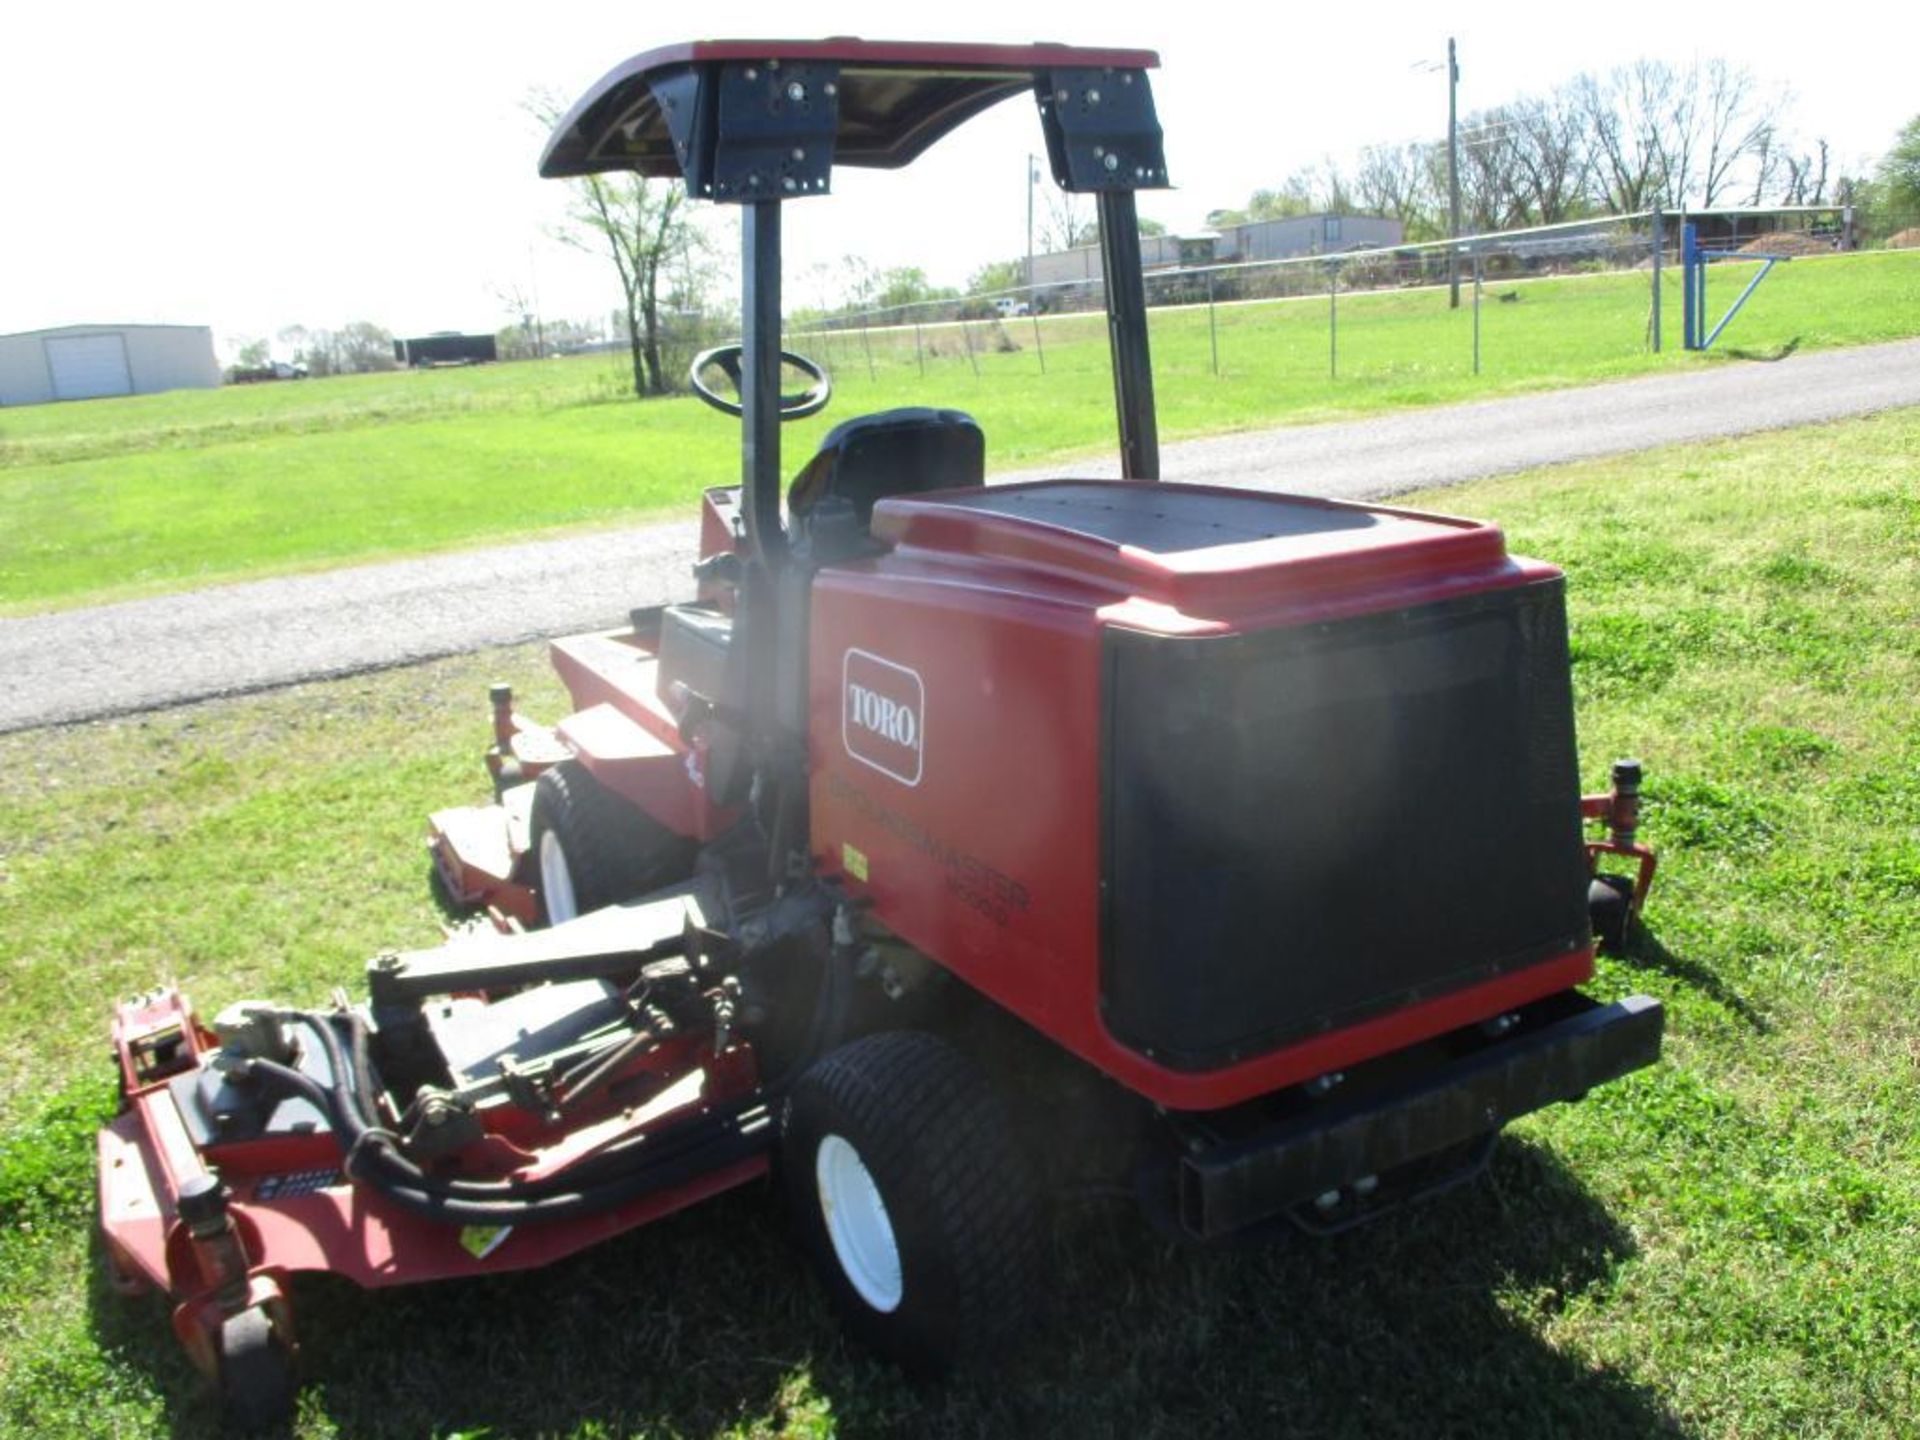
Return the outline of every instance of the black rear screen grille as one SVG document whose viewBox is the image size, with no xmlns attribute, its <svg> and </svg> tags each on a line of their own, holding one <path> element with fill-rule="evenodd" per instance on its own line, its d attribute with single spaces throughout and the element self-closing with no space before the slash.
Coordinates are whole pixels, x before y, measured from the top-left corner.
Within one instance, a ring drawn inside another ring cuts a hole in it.
<svg viewBox="0 0 1920 1440">
<path fill-rule="evenodd" d="M 1181 1069 L 1218 1065 L 1567 952 L 1586 941 L 1585 882 L 1563 601 L 1558 581 L 1366 617 L 1226 638 L 1178 638 L 1113 629 L 1107 637 L 1103 952 L 1106 1022 L 1121 1039 Z"/>
</svg>

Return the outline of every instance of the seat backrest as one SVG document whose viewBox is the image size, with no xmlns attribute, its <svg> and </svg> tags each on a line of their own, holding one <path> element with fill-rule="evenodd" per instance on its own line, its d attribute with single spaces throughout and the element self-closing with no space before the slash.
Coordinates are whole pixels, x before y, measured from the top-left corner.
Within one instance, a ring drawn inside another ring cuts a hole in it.
<svg viewBox="0 0 1920 1440">
<path fill-rule="evenodd" d="M 984 437 L 977 423 L 964 412 L 920 407 L 907 407 L 851 418 L 832 430 L 789 489 L 788 504 L 791 515 L 799 522 L 823 499 L 833 495 L 850 502 L 862 526 L 869 524 L 874 503 L 888 496 L 984 485 Z"/>
</svg>

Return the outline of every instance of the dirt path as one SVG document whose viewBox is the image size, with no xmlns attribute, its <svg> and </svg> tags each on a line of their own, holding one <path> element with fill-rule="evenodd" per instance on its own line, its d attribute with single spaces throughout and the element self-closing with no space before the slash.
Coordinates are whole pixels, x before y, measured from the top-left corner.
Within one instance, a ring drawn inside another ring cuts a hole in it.
<svg viewBox="0 0 1920 1440">
<path fill-rule="evenodd" d="M 106 716 L 386 666 L 621 621 L 629 608 L 685 594 L 697 536 L 692 522 L 677 522 L 262 581 L 0 622 L 0 670 L 9 681 L 0 697 L 0 733 Z M 1367 420 L 1262 431 L 1168 445 L 1162 454 L 1165 477 L 1369 499 L 1554 463 L 1822 421 L 1920 403 L 1920 341 L 1906 341 L 1397 414 Z M 1074 475 L 1117 474 L 1114 465 L 1076 464 Z M 996 475 L 1001 480 L 1063 473 L 1057 469 Z"/>
</svg>

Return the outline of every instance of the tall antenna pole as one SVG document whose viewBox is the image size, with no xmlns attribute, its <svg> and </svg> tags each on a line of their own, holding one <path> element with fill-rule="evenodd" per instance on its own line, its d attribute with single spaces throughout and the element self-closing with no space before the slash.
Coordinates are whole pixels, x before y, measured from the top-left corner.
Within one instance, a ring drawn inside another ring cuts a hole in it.
<svg viewBox="0 0 1920 1440">
<path fill-rule="evenodd" d="M 1449 98 L 1448 144 L 1450 203 L 1450 239 L 1457 241 L 1460 234 L 1461 220 L 1460 186 L 1458 156 L 1457 97 L 1459 76 L 1455 40 L 1449 36 L 1448 45 Z M 1460 303 L 1460 275 L 1458 249 L 1455 245 L 1449 247 L 1449 274 L 1450 308 L 1457 309 Z"/>
</svg>

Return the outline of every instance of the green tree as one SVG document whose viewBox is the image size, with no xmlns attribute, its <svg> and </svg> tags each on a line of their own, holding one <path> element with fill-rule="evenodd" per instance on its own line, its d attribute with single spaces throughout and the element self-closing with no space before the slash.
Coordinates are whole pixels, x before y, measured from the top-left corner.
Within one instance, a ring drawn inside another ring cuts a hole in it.
<svg viewBox="0 0 1920 1440">
<path fill-rule="evenodd" d="M 1912 223 L 1920 220 L 1920 115 L 1916 115 L 1901 128 L 1893 146 L 1881 160 L 1877 175 L 1882 203 L 1891 211 L 1900 212 Z"/>
<path fill-rule="evenodd" d="M 930 283 L 923 269 L 916 267 L 898 267 L 881 272 L 874 304 L 879 308 L 895 308 L 924 302 L 956 298 L 956 292 L 947 287 L 936 287 Z"/>
<path fill-rule="evenodd" d="M 1297 172 L 1288 178 L 1279 189 L 1256 189 L 1243 207 L 1210 211 L 1206 218 L 1209 226 L 1218 229 L 1244 223 L 1309 215 L 1319 211 L 1314 194 L 1316 178 L 1311 170 Z"/>
<path fill-rule="evenodd" d="M 974 295 L 990 293 L 1018 288 L 1026 284 L 1026 272 L 1024 258 L 989 262 L 974 272 L 967 281 L 967 294 Z"/>
<path fill-rule="evenodd" d="M 369 321 L 355 321 L 344 326 L 333 336 L 338 369 L 348 372 L 366 372 L 392 370 L 398 366 L 393 353 L 393 336 L 385 329 Z"/>
</svg>

